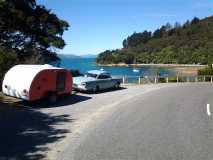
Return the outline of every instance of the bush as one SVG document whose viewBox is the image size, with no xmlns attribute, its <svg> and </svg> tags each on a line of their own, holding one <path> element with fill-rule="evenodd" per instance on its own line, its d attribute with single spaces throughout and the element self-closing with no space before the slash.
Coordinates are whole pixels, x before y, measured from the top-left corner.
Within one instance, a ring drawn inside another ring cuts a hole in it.
<svg viewBox="0 0 213 160">
<path fill-rule="evenodd" d="M 168 81 L 171 82 L 177 82 L 177 77 L 169 77 Z"/>
<path fill-rule="evenodd" d="M 166 83 L 166 78 L 162 77 L 161 76 L 158 80 L 159 83 Z"/>
<path fill-rule="evenodd" d="M 76 77 L 84 75 L 82 74 L 81 74 L 79 70 L 70 70 L 70 72 L 72 75 L 72 77 Z"/>
<path fill-rule="evenodd" d="M 198 71 L 198 75 L 213 75 L 213 68 L 209 66 L 210 67 L 203 68 L 205 69 L 201 69 Z"/>
</svg>

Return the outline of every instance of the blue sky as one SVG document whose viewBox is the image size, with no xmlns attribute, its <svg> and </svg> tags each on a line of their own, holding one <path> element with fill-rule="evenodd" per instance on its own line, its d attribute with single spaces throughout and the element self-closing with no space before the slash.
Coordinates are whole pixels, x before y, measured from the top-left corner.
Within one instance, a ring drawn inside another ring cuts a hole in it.
<svg viewBox="0 0 213 160">
<path fill-rule="evenodd" d="M 66 20 L 70 25 L 70 29 L 63 34 L 67 45 L 63 50 L 58 50 L 59 53 L 80 55 L 89 54 L 97 54 L 107 49 L 112 49 L 121 48 L 123 39 L 135 32 L 140 32 L 144 30 L 149 30 L 153 31 L 169 21 L 172 25 L 177 21 L 182 23 L 189 19 L 195 17 L 203 18 L 207 16 L 213 15 L 213 0 L 37 0 L 38 3 L 46 6 L 46 8 L 50 9 L 62 19 Z"/>
</svg>

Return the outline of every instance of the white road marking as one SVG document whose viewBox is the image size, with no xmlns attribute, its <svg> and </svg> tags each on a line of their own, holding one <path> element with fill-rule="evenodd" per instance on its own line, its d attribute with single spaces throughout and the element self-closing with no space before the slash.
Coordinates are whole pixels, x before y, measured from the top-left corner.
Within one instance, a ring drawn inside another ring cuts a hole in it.
<svg viewBox="0 0 213 160">
<path fill-rule="evenodd" d="M 207 104 L 207 115 L 210 116 L 211 116 L 210 105 L 211 104 Z"/>
</svg>

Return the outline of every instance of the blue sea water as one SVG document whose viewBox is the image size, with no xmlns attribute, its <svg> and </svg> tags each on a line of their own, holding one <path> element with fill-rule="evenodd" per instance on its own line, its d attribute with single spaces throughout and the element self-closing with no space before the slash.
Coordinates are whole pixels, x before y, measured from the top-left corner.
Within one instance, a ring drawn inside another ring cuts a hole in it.
<svg viewBox="0 0 213 160">
<path fill-rule="evenodd" d="M 102 67 L 95 64 L 95 58 L 73 58 L 66 56 L 61 56 L 61 67 L 63 67 L 69 69 L 78 70 L 82 73 L 84 73 L 88 71 L 89 70 L 99 70 L 102 68 L 110 73 L 114 76 L 153 76 L 157 74 L 157 72 L 159 72 L 161 76 L 172 75 L 176 74 L 174 72 L 174 71 L 164 68 L 148 67 L 142 67 L 136 68 L 140 71 L 138 72 L 133 72 L 134 67 Z"/>
</svg>

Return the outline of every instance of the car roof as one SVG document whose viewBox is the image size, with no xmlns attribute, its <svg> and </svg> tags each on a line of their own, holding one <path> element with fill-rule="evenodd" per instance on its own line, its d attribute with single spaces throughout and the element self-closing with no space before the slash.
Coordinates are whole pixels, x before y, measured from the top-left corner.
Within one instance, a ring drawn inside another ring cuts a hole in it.
<svg viewBox="0 0 213 160">
<path fill-rule="evenodd" d="M 110 74 L 108 72 L 99 70 L 91 70 L 86 73 L 101 75 L 99 74 Z"/>
</svg>

